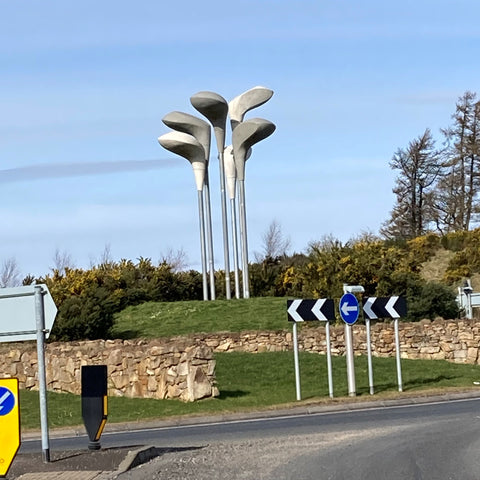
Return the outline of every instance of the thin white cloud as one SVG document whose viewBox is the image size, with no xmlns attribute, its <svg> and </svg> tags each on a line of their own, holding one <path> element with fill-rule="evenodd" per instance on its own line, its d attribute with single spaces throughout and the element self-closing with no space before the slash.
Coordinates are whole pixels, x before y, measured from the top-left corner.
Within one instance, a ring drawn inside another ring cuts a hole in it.
<svg viewBox="0 0 480 480">
<path fill-rule="evenodd" d="M 171 159 L 159 159 L 155 160 L 108 161 L 100 162 L 70 163 L 47 163 L 0 170 L 0 184 L 18 182 L 48 179 L 96 175 L 101 175 L 168 168 L 179 163 Z"/>
</svg>

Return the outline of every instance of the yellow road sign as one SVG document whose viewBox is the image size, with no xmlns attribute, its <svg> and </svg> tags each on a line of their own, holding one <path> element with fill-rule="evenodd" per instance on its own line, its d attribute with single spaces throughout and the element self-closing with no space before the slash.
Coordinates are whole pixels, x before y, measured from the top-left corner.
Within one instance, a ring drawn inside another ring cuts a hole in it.
<svg viewBox="0 0 480 480">
<path fill-rule="evenodd" d="M 0 379 L 0 477 L 5 477 L 16 454 L 20 446 L 20 417 L 19 406 L 18 383 L 18 379 L 14 378 Z"/>
</svg>

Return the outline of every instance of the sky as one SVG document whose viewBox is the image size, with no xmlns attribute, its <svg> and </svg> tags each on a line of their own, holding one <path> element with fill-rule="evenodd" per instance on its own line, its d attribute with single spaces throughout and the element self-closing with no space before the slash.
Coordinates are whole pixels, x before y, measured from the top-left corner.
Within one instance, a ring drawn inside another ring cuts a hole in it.
<svg viewBox="0 0 480 480">
<path fill-rule="evenodd" d="M 291 243 L 290 253 L 307 251 L 308 245 L 330 234 L 344 242 L 364 232 L 377 233 L 393 207 L 395 173 L 388 165 L 394 153 L 429 128 L 440 143 L 440 129 L 450 125 L 457 99 L 467 90 L 478 92 L 480 37 L 478 0 L 388 0 L 294 0 L 214 0 L 173 2 L 112 0 L 72 2 L 43 0 L 15 1 L 0 0 L 2 14 L 0 18 L 0 263 L 14 257 L 22 274 L 45 275 L 54 265 L 55 252 L 65 253 L 78 268 L 89 268 L 107 248 L 113 260 L 151 258 L 155 264 L 170 252 L 184 251 L 189 268 L 201 269 L 199 239 L 197 193 L 190 164 L 158 145 L 157 138 L 171 130 L 162 123 L 163 115 L 178 110 L 202 117 L 190 104 L 189 97 L 200 91 L 215 91 L 228 101 L 257 84 L 275 91 L 270 101 L 245 116 L 266 118 L 277 125 L 274 134 L 256 145 L 247 163 L 245 180 L 249 258 L 262 251 L 264 234 L 274 220 Z M 209 166 L 216 269 L 224 268 L 217 152 L 213 141 Z M 231 143 L 231 131 L 227 130 L 227 145 Z"/>
</svg>

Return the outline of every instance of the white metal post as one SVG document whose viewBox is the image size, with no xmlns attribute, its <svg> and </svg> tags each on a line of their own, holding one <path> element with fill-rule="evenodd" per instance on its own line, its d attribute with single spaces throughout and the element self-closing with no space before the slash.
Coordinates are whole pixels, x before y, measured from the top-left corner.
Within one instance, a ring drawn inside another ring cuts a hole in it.
<svg viewBox="0 0 480 480">
<path fill-rule="evenodd" d="M 395 334 L 396 356 L 397 370 L 398 388 L 399 392 L 403 391 L 402 377 L 401 362 L 400 343 L 399 334 L 399 323 L 398 318 L 395 318 L 394 323 Z"/>
<path fill-rule="evenodd" d="M 297 401 L 301 400 L 301 395 L 300 376 L 299 359 L 298 346 L 297 325 L 295 321 L 293 324 L 293 336 L 294 362 L 295 370 L 296 392 L 296 397 Z"/>
<path fill-rule="evenodd" d="M 330 330 L 330 324 L 328 320 L 326 323 L 326 336 L 327 358 L 327 372 L 328 378 L 329 394 L 330 398 L 333 398 L 334 394 L 333 393 L 333 385 L 332 364 L 331 353 Z"/>
<path fill-rule="evenodd" d="M 353 341 L 352 330 L 352 326 L 345 323 L 345 332 L 346 354 L 347 372 L 348 394 L 350 396 L 356 396 L 355 374 L 354 365 Z"/>
<path fill-rule="evenodd" d="M 34 286 L 35 312 L 36 321 L 37 343 L 38 376 L 39 384 L 40 417 L 41 427 L 42 456 L 44 464 L 50 462 L 50 451 L 49 442 L 48 421 L 47 398 L 46 376 L 45 357 L 45 319 L 43 293 L 43 288 L 40 286 Z"/>
<path fill-rule="evenodd" d="M 365 319 L 366 323 L 367 346 L 367 353 L 368 371 L 368 375 L 370 394 L 373 395 L 374 393 L 373 375 L 372 356 L 371 342 L 370 323 L 370 319 L 366 318 L 368 319 Z"/>
</svg>

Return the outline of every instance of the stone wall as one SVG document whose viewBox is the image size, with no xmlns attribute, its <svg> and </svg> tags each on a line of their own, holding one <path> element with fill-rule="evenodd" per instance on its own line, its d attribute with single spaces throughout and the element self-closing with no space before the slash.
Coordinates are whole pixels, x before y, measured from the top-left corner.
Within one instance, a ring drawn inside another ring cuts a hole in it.
<svg viewBox="0 0 480 480">
<path fill-rule="evenodd" d="M 155 398 L 176 398 L 187 401 L 219 395 L 215 382 L 215 362 L 212 352 L 233 352 L 238 351 L 254 353 L 292 350 L 292 328 L 274 332 L 252 332 L 205 334 L 161 340 L 147 340 L 124 341 L 118 340 L 60 343 L 52 343 L 46 345 L 47 389 L 55 391 L 80 394 L 81 365 L 107 365 L 109 380 L 109 395 Z M 417 359 L 442 359 L 459 363 L 480 364 L 480 320 L 440 320 L 433 321 L 425 320 L 420 322 L 399 324 L 400 345 L 402 358 Z M 25 342 L 14 344 L 0 344 L 0 376 L 18 377 L 21 388 L 38 389 L 36 343 Z M 386 357 L 395 355 L 394 322 L 371 322 L 372 352 L 374 356 Z M 324 354 L 326 349 L 325 326 L 321 323 L 314 322 L 301 325 L 299 329 L 299 349 Z M 343 325 L 330 327 L 331 350 L 333 355 L 341 355 L 345 353 Z M 366 354 L 367 344 L 365 325 L 353 325 L 354 350 L 356 355 Z"/>
<path fill-rule="evenodd" d="M 46 344 L 46 368 L 47 390 L 79 394 L 81 390 L 81 365 L 107 365 L 109 395 L 163 399 L 168 398 L 176 398 L 185 401 L 193 401 L 201 398 L 217 396 L 219 392 L 215 384 L 215 364 L 212 349 L 201 343 L 190 342 L 184 339 L 177 339 L 173 341 L 120 341 L 95 341 Z M 29 389 L 38 389 L 37 354 L 35 343 L 26 342 L 13 344 L 2 344 L 0 350 L 0 376 L 15 377 L 19 379 L 20 388 Z"/>
<path fill-rule="evenodd" d="M 442 359 L 459 363 L 480 364 L 480 320 L 448 320 L 438 319 L 434 321 L 426 320 L 419 322 L 405 323 L 399 322 L 400 349 L 402 358 L 417 359 Z M 191 340 L 203 343 L 210 347 L 216 352 L 244 351 L 253 353 L 291 350 L 293 348 L 292 329 L 274 332 L 248 332 L 190 336 Z M 371 322 L 371 335 L 372 355 L 382 357 L 395 356 L 394 322 L 390 321 Z M 319 322 L 303 323 L 298 331 L 299 349 L 305 351 L 325 353 L 326 345 L 325 326 Z M 331 351 L 333 355 L 345 355 L 344 325 L 330 326 Z M 364 355 L 367 351 L 366 325 L 355 324 L 353 328 L 354 351 L 356 355 Z"/>
</svg>

